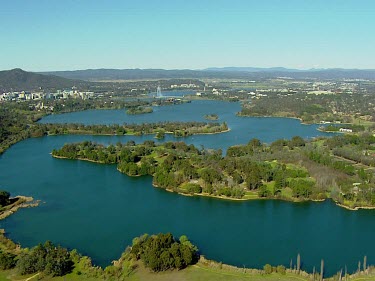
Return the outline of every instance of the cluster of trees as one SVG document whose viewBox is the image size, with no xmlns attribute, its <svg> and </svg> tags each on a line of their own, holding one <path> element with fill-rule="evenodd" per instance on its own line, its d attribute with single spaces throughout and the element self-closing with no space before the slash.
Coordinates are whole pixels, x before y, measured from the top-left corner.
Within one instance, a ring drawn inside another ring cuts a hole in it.
<svg viewBox="0 0 375 281">
<path fill-rule="evenodd" d="M 99 109 L 103 108 L 110 109 L 116 109 L 150 105 L 150 102 L 138 100 L 131 101 L 117 100 L 113 103 L 108 97 L 104 96 L 102 98 L 90 99 L 86 100 L 78 99 L 50 100 L 43 100 L 45 108 L 41 109 L 34 106 L 41 101 L 26 101 L 21 103 L 15 102 L 5 102 L 1 104 L 0 111 L 0 154 L 2 153 L 13 144 L 25 139 L 32 137 L 39 137 L 49 133 L 56 134 L 63 134 L 68 133 L 67 126 L 65 125 L 43 125 L 36 122 L 46 115 L 51 113 L 50 108 L 52 107 L 54 113 L 61 113 L 86 110 L 89 109 Z M 86 131 L 86 133 L 96 133 L 92 131 Z M 110 134 L 114 134 L 112 130 Z"/>
<path fill-rule="evenodd" d="M 310 150 L 307 155 L 308 155 L 309 159 L 325 166 L 331 167 L 335 169 L 343 172 L 348 175 L 354 175 L 355 173 L 355 168 L 352 164 L 345 161 L 341 161 L 333 158 L 330 154 L 329 150 L 322 148 L 324 149 L 318 149 Z"/>
<path fill-rule="evenodd" d="M 278 140 L 267 146 L 256 139 L 250 140 L 248 144 L 228 148 L 227 153 L 224 157 L 221 150 L 214 150 L 198 149 L 192 145 L 187 145 L 182 142 L 168 142 L 156 145 L 152 140 L 136 145 L 133 141 L 124 145 L 120 143 L 106 147 L 95 143 L 87 142 L 66 145 L 59 150 L 54 150 L 52 155 L 75 159 L 83 159 L 105 163 L 117 164 L 118 170 L 130 176 L 152 175 L 155 186 L 182 193 L 196 194 L 203 193 L 218 196 L 241 198 L 248 192 L 257 193 L 259 197 L 281 198 L 288 199 L 322 199 L 328 196 L 338 201 L 349 200 L 369 205 L 375 204 L 375 194 L 371 191 L 375 190 L 375 179 L 369 170 L 361 169 L 346 159 L 337 158 L 335 155 L 340 147 L 352 146 L 352 150 L 363 148 L 372 149 L 374 142 L 374 136 L 348 136 L 344 135 L 328 139 L 306 141 L 299 137 L 294 137 L 290 140 Z M 353 183 L 360 183 L 360 188 L 353 188 Z"/>
<path fill-rule="evenodd" d="M 361 125 L 346 124 L 334 125 L 330 124 L 330 125 L 320 127 L 320 128 L 322 131 L 333 132 L 337 132 L 341 130 L 339 129 L 350 129 L 354 132 L 361 132 L 365 131 L 365 126 Z"/>
<path fill-rule="evenodd" d="M 135 261 L 140 260 L 144 263 L 146 267 L 155 272 L 173 269 L 181 270 L 192 264 L 196 263 L 199 259 L 199 255 L 197 247 L 192 244 L 184 234 L 178 239 L 174 238 L 171 233 L 159 234 L 150 236 L 146 234 L 139 237 L 134 238 L 132 246 L 125 249 L 120 258 L 104 268 L 93 265 L 90 257 L 83 256 L 75 250 L 69 251 L 48 241 L 43 244 L 40 244 L 30 249 L 26 248 L 21 248 L 2 235 L 0 237 L 3 243 L 0 252 L 0 270 L 8 270 L 13 269 L 13 272 L 22 275 L 33 274 L 38 273 L 40 278 L 46 277 L 63 276 L 69 273 L 83 275 L 88 278 L 94 278 L 100 280 L 126 280 L 133 273 L 137 266 Z"/>
<path fill-rule="evenodd" d="M 274 272 L 277 273 L 284 275 L 286 274 L 286 270 L 285 266 L 281 265 L 276 266 L 272 266 L 269 264 L 265 264 L 267 265 L 264 265 L 263 269 L 265 274 L 270 274 Z"/>
<path fill-rule="evenodd" d="M 0 252 L 0 269 L 7 269 L 16 268 L 18 272 L 22 275 L 30 274 L 40 272 L 53 276 L 62 276 L 72 271 L 73 263 L 70 256 L 70 252 L 66 249 L 55 245 L 48 241 L 46 243 L 38 245 L 29 250 L 24 250 L 18 256 L 9 252 Z"/>
<path fill-rule="evenodd" d="M 10 204 L 10 193 L 6 191 L 1 190 L 3 191 L 0 191 L 0 207 L 3 207 Z"/>
<path fill-rule="evenodd" d="M 217 114 L 208 114 L 203 117 L 207 120 L 218 120 L 219 118 Z"/>
<path fill-rule="evenodd" d="M 99 125 L 69 124 L 38 124 L 37 126 L 41 136 L 49 134 L 51 135 L 68 134 L 84 134 L 107 135 L 116 135 L 133 134 L 137 135 L 152 134 L 159 134 L 159 137 L 166 133 L 172 133 L 176 136 L 183 137 L 195 134 L 216 133 L 228 130 L 228 125 L 224 122 L 221 124 L 217 123 L 203 122 L 158 122 L 156 123 L 129 124 L 117 125 L 119 124 L 110 125 Z"/>
<path fill-rule="evenodd" d="M 127 114 L 132 115 L 142 114 L 151 113 L 153 112 L 153 108 L 151 107 L 138 106 L 136 107 L 129 107 L 126 112 Z"/>
<path fill-rule="evenodd" d="M 5 103 L 2 103 L 0 107 L 0 154 L 4 152 L 8 148 L 12 145 L 17 142 L 28 138 L 32 136 L 36 129 L 33 124 L 43 116 L 43 113 L 38 112 L 33 109 L 34 108 L 29 106 L 30 104 L 26 102 L 24 103 L 18 103 L 9 102 Z"/>
<path fill-rule="evenodd" d="M 221 151 L 198 149 L 192 145 L 187 145 L 182 142 L 168 142 L 157 145 L 152 141 L 146 141 L 142 144 L 129 143 L 125 145 L 119 144 L 106 147 L 88 141 L 75 144 L 66 144 L 61 149 L 51 152 L 55 156 L 76 159 L 84 159 L 104 163 L 117 164 L 118 170 L 130 176 L 152 175 L 154 186 L 185 193 L 206 193 L 219 196 L 242 198 L 247 190 L 257 192 L 262 197 L 269 197 L 280 196 L 283 188 L 291 187 L 296 198 L 310 198 L 313 180 L 297 181 L 308 177 L 308 173 L 305 169 L 276 162 L 254 160 L 254 155 L 265 154 L 267 149 L 259 140 L 253 139 L 246 145 L 229 148 L 227 152 L 227 156 L 223 157 Z M 295 138 L 287 143 L 291 149 L 305 145 L 305 141 Z M 266 187 L 266 183 L 273 183 L 272 189 Z M 308 183 L 303 186 L 303 182 Z"/>
<path fill-rule="evenodd" d="M 253 99 L 250 104 L 244 103 L 239 115 L 244 116 L 269 116 L 292 117 L 301 118 L 304 122 L 313 123 L 317 123 L 321 121 L 339 121 L 347 123 L 352 121 L 352 117 L 357 114 L 370 116 L 374 121 L 375 115 L 373 112 L 372 105 L 373 95 L 365 95 L 358 93 L 343 93 L 339 95 L 316 95 L 300 92 L 277 93 L 269 92 L 260 99 Z M 355 129 L 361 130 L 361 127 L 355 127 Z"/>
<path fill-rule="evenodd" d="M 2 270 L 6 270 L 11 269 L 15 267 L 17 262 L 16 261 L 16 255 L 12 253 L 1 250 L 0 251 L 0 269 Z"/>
<path fill-rule="evenodd" d="M 186 236 L 181 236 L 180 239 L 176 240 L 170 232 L 165 234 L 161 233 L 160 234 L 149 236 L 146 234 L 134 239 L 131 249 L 131 253 L 136 260 L 141 259 L 146 267 L 155 272 L 164 271 L 171 269 L 182 269 L 197 262 L 199 258 L 198 248 L 188 240 Z"/>
<path fill-rule="evenodd" d="M 375 136 L 371 134 L 367 133 L 363 133 L 359 135 L 350 135 L 336 136 L 326 140 L 325 143 L 327 147 L 331 150 L 334 155 L 348 159 L 369 166 L 375 166 L 375 157 L 374 159 L 375 151 Z"/>
</svg>

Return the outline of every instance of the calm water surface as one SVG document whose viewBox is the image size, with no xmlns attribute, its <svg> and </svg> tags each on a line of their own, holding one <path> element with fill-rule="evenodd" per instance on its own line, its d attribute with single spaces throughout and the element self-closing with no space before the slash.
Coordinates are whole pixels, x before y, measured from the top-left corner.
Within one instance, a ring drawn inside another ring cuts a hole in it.
<svg viewBox="0 0 375 281">
<path fill-rule="evenodd" d="M 123 142 L 133 139 L 139 143 L 154 136 L 133 137 L 125 136 L 49 136 L 41 138 L 25 140 L 15 145 L 0 157 L 0 189 L 8 190 L 14 195 L 20 194 L 32 196 L 44 202 L 39 207 L 21 210 L 0 223 L 0 227 L 6 229 L 9 237 L 25 246 L 31 246 L 49 240 L 91 256 L 96 264 L 105 266 L 118 257 L 134 237 L 146 233 L 171 232 L 177 236 L 187 234 L 206 257 L 238 266 L 261 267 L 266 263 L 289 265 L 291 259 L 295 262 L 297 254 L 301 254 L 304 269 L 311 271 L 313 266 L 319 268 L 321 257 L 325 260 L 326 273 L 332 274 L 347 265 L 350 270 L 355 270 L 360 259 L 367 254 L 369 263 L 375 262 L 371 254 L 375 252 L 375 245 L 372 241 L 375 230 L 374 212 L 369 210 L 353 212 L 337 207 L 332 202 L 296 204 L 278 201 L 235 202 L 202 197 L 186 197 L 152 188 L 151 177 L 130 178 L 118 172 L 115 165 L 103 165 L 81 161 L 54 159 L 48 154 L 55 148 L 59 148 L 65 143 L 90 140 L 105 144 Z M 151 115 L 127 116 L 123 110 L 100 110 L 48 116 L 41 122 L 70 122 L 91 124 L 100 123 L 104 124 L 129 122 L 153 122 L 170 120 L 187 121 L 204 121 L 203 114 L 217 113 L 221 121 L 226 121 L 231 129 L 228 133 L 214 135 L 194 136 L 182 140 L 209 148 L 226 148 L 233 144 L 246 143 L 254 136 L 268 143 L 279 138 L 290 138 L 295 135 L 310 137 L 321 135 L 316 129 L 316 125 L 301 125 L 298 120 L 273 118 L 241 118 L 234 115 L 241 107 L 236 103 L 201 101 L 188 104 L 155 108 Z M 174 139 L 169 136 L 166 140 Z"/>
</svg>

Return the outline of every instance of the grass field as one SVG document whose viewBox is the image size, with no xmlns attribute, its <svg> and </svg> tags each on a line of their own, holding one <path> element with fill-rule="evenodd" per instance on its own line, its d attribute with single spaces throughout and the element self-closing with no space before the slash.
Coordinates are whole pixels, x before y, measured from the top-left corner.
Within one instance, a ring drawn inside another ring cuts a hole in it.
<svg viewBox="0 0 375 281">
<path fill-rule="evenodd" d="M 246 280 L 257 281 L 289 281 L 298 280 L 305 281 L 312 280 L 307 277 L 291 273 L 283 275 L 275 273 L 270 274 L 252 273 L 245 273 L 237 271 L 209 267 L 201 264 L 195 265 L 180 271 L 170 271 L 159 273 L 152 273 L 139 262 L 139 266 L 131 276 L 124 280 L 135 281 L 213 281 L 242 281 Z M 11 271 L 0 271 L 0 281 L 10 280 L 17 281 L 31 281 L 39 280 L 37 275 L 17 276 Z M 73 273 L 62 277 L 53 277 L 55 278 L 46 277 L 40 280 L 51 281 L 63 281 L 67 280 L 76 281 L 99 281 L 103 279 L 91 278 Z M 373 274 L 349 278 L 350 281 L 375 281 L 375 275 Z M 327 280 L 334 280 L 328 278 Z"/>
</svg>

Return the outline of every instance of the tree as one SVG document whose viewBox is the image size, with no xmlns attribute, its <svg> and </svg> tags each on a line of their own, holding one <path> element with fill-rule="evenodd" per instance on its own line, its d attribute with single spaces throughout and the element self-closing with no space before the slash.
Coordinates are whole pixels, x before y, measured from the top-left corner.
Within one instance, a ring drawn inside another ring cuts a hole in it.
<svg viewBox="0 0 375 281">
<path fill-rule="evenodd" d="M 284 275 L 286 274 L 286 270 L 285 266 L 281 265 L 278 265 L 276 269 L 277 273 Z"/>
<path fill-rule="evenodd" d="M 5 206 L 9 204 L 10 202 L 9 197 L 10 199 L 10 193 L 6 191 L 0 191 L 0 206 Z"/>
<path fill-rule="evenodd" d="M 265 264 L 267 265 L 264 265 L 263 269 L 266 274 L 271 274 L 272 272 L 272 266 L 269 264 Z"/>
<path fill-rule="evenodd" d="M 130 252 L 136 259 L 141 259 L 146 267 L 156 272 L 163 271 L 175 268 L 177 269 L 181 269 L 196 262 L 199 257 L 197 253 L 197 248 L 188 240 L 186 236 L 182 236 L 179 241 L 174 239 L 171 233 L 161 234 L 150 236 L 143 236 L 133 240 L 133 245 Z"/>
<path fill-rule="evenodd" d="M 289 141 L 288 145 L 290 149 L 293 149 L 295 147 L 300 147 L 305 146 L 306 143 L 305 142 L 303 138 L 299 136 L 295 136 Z"/>
<path fill-rule="evenodd" d="M 45 272 L 53 276 L 62 276 L 70 272 L 71 272 L 73 264 L 69 252 L 65 249 L 59 246 L 60 247 L 55 247 L 51 249 L 50 248 L 46 257 L 46 261 Z"/>
<path fill-rule="evenodd" d="M 300 272 L 301 264 L 301 260 L 300 255 L 298 252 L 297 259 L 297 268 L 298 274 Z"/>
<path fill-rule="evenodd" d="M 262 183 L 261 179 L 261 172 L 258 166 L 256 165 L 254 166 L 253 166 L 250 172 L 246 178 L 247 187 L 252 190 L 256 189 L 260 187 Z"/>
<path fill-rule="evenodd" d="M 53 245 L 49 240 L 44 245 L 40 244 L 33 248 L 28 252 L 23 252 L 19 257 L 16 266 L 18 270 L 21 275 L 30 274 L 38 272 L 44 272 L 47 274 L 54 276 L 61 276 L 71 272 L 73 264 L 70 254 L 67 249 L 57 246 Z"/>
<path fill-rule="evenodd" d="M 0 251 L 0 269 L 3 270 L 7 270 L 15 267 L 16 263 L 15 258 L 17 257 L 14 254 Z"/>
</svg>

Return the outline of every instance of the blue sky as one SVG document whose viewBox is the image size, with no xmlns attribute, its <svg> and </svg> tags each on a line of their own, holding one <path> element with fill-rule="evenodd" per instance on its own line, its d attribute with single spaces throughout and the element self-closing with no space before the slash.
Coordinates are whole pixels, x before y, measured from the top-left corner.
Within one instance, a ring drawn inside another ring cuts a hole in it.
<svg viewBox="0 0 375 281">
<path fill-rule="evenodd" d="M 32 71 L 67 70 L 94 68 L 133 68 L 200 69 L 208 67 L 239 66 L 269 67 L 280 66 L 295 68 L 368 68 L 375 69 L 375 1 L 371 0 L 199 0 L 125 0 L 121 1 L 77 0 L 0 0 L 0 70 L 9 69 L 18 67 Z"/>
</svg>

